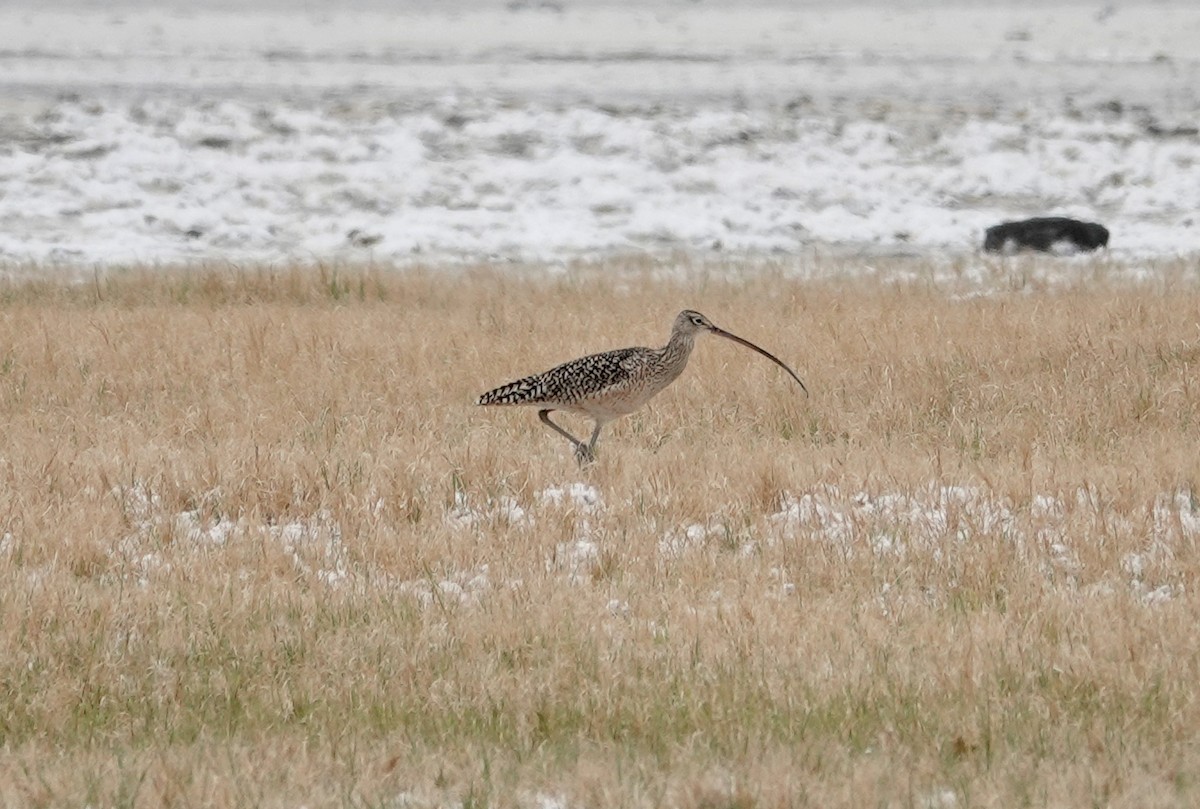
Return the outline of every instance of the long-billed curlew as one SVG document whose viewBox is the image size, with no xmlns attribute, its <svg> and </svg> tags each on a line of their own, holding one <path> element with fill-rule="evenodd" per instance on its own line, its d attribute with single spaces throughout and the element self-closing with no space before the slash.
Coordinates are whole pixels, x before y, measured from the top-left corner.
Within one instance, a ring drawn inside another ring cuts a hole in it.
<svg viewBox="0 0 1200 809">
<path fill-rule="evenodd" d="M 735 341 L 763 355 L 787 371 L 808 396 L 807 389 L 796 373 L 776 357 L 753 343 L 717 327 L 702 314 L 691 310 L 683 310 L 675 319 L 669 340 L 663 348 L 632 347 L 593 354 L 564 363 L 545 372 L 517 380 L 480 395 L 477 405 L 541 405 L 538 416 L 545 424 L 569 440 L 581 466 L 594 460 L 594 449 L 602 427 L 611 420 L 635 411 L 675 380 L 687 365 L 697 333 L 705 331 Z M 548 418 L 553 410 L 564 410 L 583 414 L 592 418 L 596 425 L 586 445 Z"/>
</svg>

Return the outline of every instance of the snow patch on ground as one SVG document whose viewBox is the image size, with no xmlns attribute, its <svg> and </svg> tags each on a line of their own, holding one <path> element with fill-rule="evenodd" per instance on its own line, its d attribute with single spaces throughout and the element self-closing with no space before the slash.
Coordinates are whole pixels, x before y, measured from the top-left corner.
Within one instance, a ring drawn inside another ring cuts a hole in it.
<svg viewBox="0 0 1200 809">
<path fill-rule="evenodd" d="M 593 513 L 603 508 L 603 500 L 596 486 L 580 482 L 574 482 L 563 486 L 551 486 L 540 491 L 537 496 L 539 503 L 544 506 L 563 506 L 570 505 L 584 513 Z"/>
<path fill-rule="evenodd" d="M 397 586 L 398 592 L 414 596 L 420 606 L 425 607 L 464 604 L 468 605 L 477 603 L 492 587 L 487 565 L 482 565 L 478 570 L 458 573 L 442 579 L 419 579 L 400 582 Z"/>
<path fill-rule="evenodd" d="M 142 586 L 150 584 L 155 574 L 172 572 L 172 565 L 163 558 L 164 542 L 181 543 L 200 552 L 215 552 L 235 541 L 250 538 L 270 540 L 277 543 L 290 558 L 298 574 L 331 587 L 341 586 L 350 576 L 340 526 L 328 510 L 321 510 L 309 517 L 276 524 L 256 524 L 222 515 L 205 518 L 197 508 L 171 513 L 158 494 L 141 482 L 128 487 L 113 488 L 112 495 L 120 501 L 135 530 L 115 543 L 110 555 L 131 564 L 136 574 L 137 583 Z M 200 496 L 202 502 L 220 493 L 210 492 Z"/>
<path fill-rule="evenodd" d="M 502 496 L 495 500 L 489 500 L 479 505 L 473 504 L 465 492 L 460 490 L 454 492 L 454 504 L 445 516 L 448 522 L 457 527 L 477 527 L 482 524 L 495 523 L 514 525 L 527 523 L 529 519 L 526 509 L 519 505 L 518 501 L 510 496 Z"/>
<path fill-rule="evenodd" d="M 1124 555 L 1119 568 L 1133 593 L 1145 604 L 1160 604 L 1184 593 L 1183 584 L 1150 582 L 1146 579 L 1169 577 L 1175 547 L 1200 539 L 1200 511 L 1195 493 L 1183 490 L 1161 494 L 1138 514 L 1110 514 L 1092 489 L 1078 489 L 1070 503 L 1049 494 L 1036 494 L 1024 505 L 977 487 L 931 485 L 920 491 L 899 493 L 842 492 L 832 485 L 797 496 L 787 495 L 780 510 L 767 518 L 779 538 L 792 541 L 807 540 L 831 543 L 849 557 L 864 550 L 878 557 L 904 557 L 914 550 L 929 553 L 935 560 L 941 557 L 945 543 L 1009 542 L 1018 552 L 1039 560 L 1046 575 L 1074 582 L 1084 568 L 1080 556 L 1085 549 L 1079 535 L 1079 522 L 1104 520 L 1110 528 L 1129 536 L 1142 535 L 1147 550 Z"/>
<path fill-rule="evenodd" d="M 665 559 L 679 558 L 701 549 L 714 547 L 734 552 L 741 556 L 748 556 L 753 554 L 758 544 L 757 540 L 747 535 L 741 535 L 731 527 L 728 521 L 722 515 L 714 515 L 702 523 L 692 523 L 667 531 L 658 542 L 658 553 Z"/>
<path fill-rule="evenodd" d="M 544 793 L 537 793 L 533 799 L 532 806 L 536 809 L 569 809 L 570 804 L 562 795 L 552 795 Z"/>
<path fill-rule="evenodd" d="M 1077 587 L 1087 567 L 1090 579 L 1106 579 L 1086 535 L 1098 525 L 1107 533 L 1133 541 L 1138 549 L 1123 554 L 1111 572 L 1144 605 L 1162 604 L 1184 595 L 1184 585 L 1174 572 L 1176 553 L 1200 540 L 1200 498 L 1188 489 L 1164 492 L 1144 506 L 1117 512 L 1095 491 L 1084 487 L 1066 495 L 1035 494 L 1022 503 L 977 486 L 931 484 L 908 491 L 845 491 L 831 485 L 783 496 L 780 508 L 732 532 L 727 517 L 719 512 L 701 522 L 688 522 L 663 530 L 654 550 L 665 565 L 676 564 L 698 554 L 718 552 L 747 560 L 785 543 L 824 543 L 849 559 L 864 553 L 882 560 L 939 559 L 968 543 L 1003 543 L 1032 562 L 1048 579 Z M 174 511 L 144 484 L 112 490 L 123 506 L 132 531 L 114 542 L 109 555 L 142 587 L 171 572 L 181 549 L 198 554 L 222 553 L 245 541 L 272 542 L 290 558 L 299 577 L 334 588 L 345 585 L 382 586 L 412 597 L 422 608 L 477 604 L 493 591 L 522 588 L 521 580 L 496 579 L 486 563 L 472 569 L 402 580 L 385 573 L 365 570 L 347 554 L 341 524 L 326 510 L 278 524 L 261 524 L 199 508 Z M 611 550 L 604 524 L 608 508 L 598 488 L 589 483 L 573 482 L 541 489 L 525 504 L 508 495 L 474 505 L 461 491 L 445 512 L 445 524 L 452 530 L 487 535 L 498 527 L 523 531 L 561 525 L 564 534 L 544 560 L 544 571 L 572 586 L 590 586 L 599 580 Z M 775 597 L 790 597 L 796 589 L 787 568 L 777 564 L 768 570 Z M 619 598 L 609 598 L 605 609 L 613 618 L 628 615 L 631 606 Z M 10 553 L 16 540 L 8 532 L 0 538 L 0 554 Z M 887 588 L 880 595 L 882 609 L 888 609 Z M 219 493 L 206 493 L 196 499 L 202 503 Z M 1108 585 L 1089 585 L 1088 593 Z"/>
<path fill-rule="evenodd" d="M 592 485 L 580 482 L 575 482 L 562 486 L 552 486 L 538 492 L 536 498 L 543 509 L 569 512 L 573 517 L 572 537 L 556 544 L 554 551 L 545 561 L 545 569 L 549 572 L 563 572 L 571 585 L 582 585 L 592 580 L 598 573 L 602 564 L 601 547 L 599 541 L 594 535 L 593 518 L 604 510 L 604 503 L 599 491 Z"/>
<path fill-rule="evenodd" d="M 856 492 L 844 497 L 837 487 L 828 487 L 798 496 L 786 496 L 781 509 L 768 518 L 783 538 L 795 538 L 798 534 L 815 535 L 843 546 L 849 551 L 863 539 L 876 555 L 904 555 L 911 544 L 924 545 L 950 536 L 959 541 L 970 541 L 977 536 L 1013 536 L 1015 522 L 1011 507 L 984 490 L 972 487 L 950 486 L 932 486 L 923 491 L 911 493 L 880 493 Z"/>
</svg>

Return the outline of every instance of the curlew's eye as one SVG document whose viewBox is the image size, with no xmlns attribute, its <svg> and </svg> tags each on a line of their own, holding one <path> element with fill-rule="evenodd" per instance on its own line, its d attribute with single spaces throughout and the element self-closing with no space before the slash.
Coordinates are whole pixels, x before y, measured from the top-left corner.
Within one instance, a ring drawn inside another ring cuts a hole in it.
<svg viewBox="0 0 1200 809">
<path fill-rule="evenodd" d="M 692 323 L 698 326 L 703 325 L 703 319 L 697 315 L 693 315 L 691 318 Z"/>
</svg>

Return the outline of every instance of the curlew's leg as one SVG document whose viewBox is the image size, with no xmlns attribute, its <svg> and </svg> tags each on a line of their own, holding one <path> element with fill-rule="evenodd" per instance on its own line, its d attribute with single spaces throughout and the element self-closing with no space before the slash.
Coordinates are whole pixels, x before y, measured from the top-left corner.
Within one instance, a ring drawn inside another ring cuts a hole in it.
<svg viewBox="0 0 1200 809">
<path fill-rule="evenodd" d="M 538 411 L 538 416 L 540 420 L 552 429 L 570 441 L 575 449 L 577 458 L 581 452 L 586 449 L 585 445 L 549 418 L 552 409 L 543 409 Z"/>
<path fill-rule="evenodd" d="M 581 466 L 594 461 L 595 457 L 594 449 L 603 425 L 601 421 L 597 421 L 589 441 L 585 446 L 581 441 L 576 448 L 576 456 Z"/>
</svg>

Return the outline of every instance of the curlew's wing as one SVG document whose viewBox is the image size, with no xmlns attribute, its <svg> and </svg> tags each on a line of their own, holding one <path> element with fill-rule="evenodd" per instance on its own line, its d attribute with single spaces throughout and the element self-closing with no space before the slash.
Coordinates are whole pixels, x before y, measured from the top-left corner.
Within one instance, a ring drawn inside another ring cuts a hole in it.
<svg viewBox="0 0 1200 809">
<path fill-rule="evenodd" d="M 637 370 L 644 365 L 650 349 L 638 347 L 614 350 L 591 355 L 561 364 L 545 372 L 519 379 L 482 394 L 477 401 L 477 405 L 503 405 L 548 404 L 567 405 L 626 383 Z"/>
</svg>

